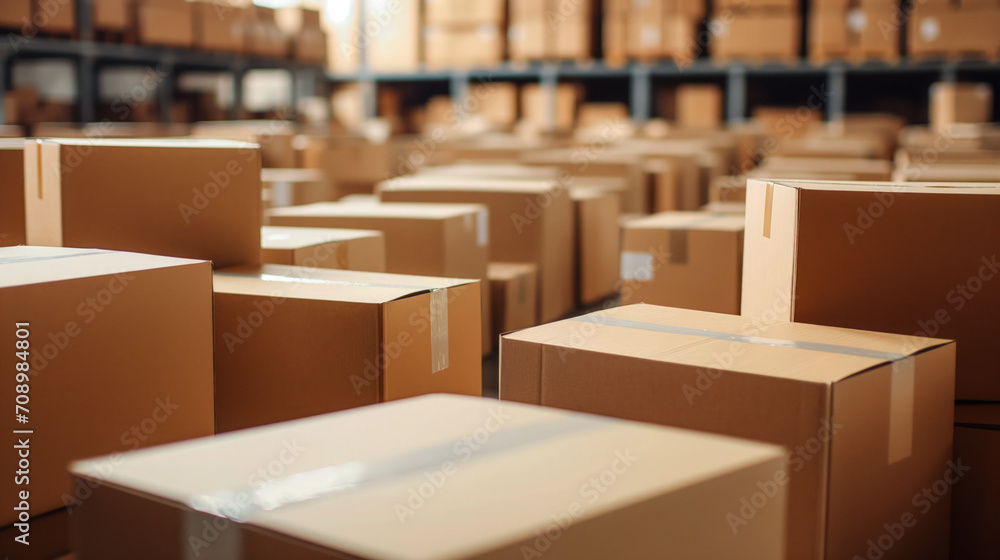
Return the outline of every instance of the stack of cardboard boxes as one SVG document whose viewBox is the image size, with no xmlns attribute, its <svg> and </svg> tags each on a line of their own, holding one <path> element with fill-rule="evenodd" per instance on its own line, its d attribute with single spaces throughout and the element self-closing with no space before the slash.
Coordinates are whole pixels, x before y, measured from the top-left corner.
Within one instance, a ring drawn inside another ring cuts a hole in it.
<svg viewBox="0 0 1000 560">
<path fill-rule="evenodd" d="M 576 0 L 569 2 L 554 0 L 511 0 L 509 10 L 508 40 L 510 61 L 518 61 L 563 59 L 586 60 L 592 58 L 595 52 L 595 31 L 594 19 L 598 14 L 593 0 Z"/>
<path fill-rule="evenodd" d="M 704 44 L 699 44 L 698 26 L 705 16 L 705 3 L 697 0 L 613 0 L 605 3 L 605 47 L 610 59 L 620 61 L 622 47 L 626 57 L 644 60 L 670 58 L 681 64 L 688 64 L 703 50 Z"/>
<path fill-rule="evenodd" d="M 1000 26 L 1000 6 L 993 2 L 932 0 L 913 5 L 912 13 L 908 19 L 908 56 L 915 58 L 933 58 L 967 56 L 994 58 L 1000 53 L 1000 38 L 990 31 Z"/>
<path fill-rule="evenodd" d="M 476 2 L 464 2 L 460 0 L 425 0 L 424 5 L 425 24 L 423 37 L 426 66 L 434 68 L 446 68 L 494 65 L 505 59 L 506 47 L 506 16 L 505 3 L 500 0 L 483 0 Z"/>
<path fill-rule="evenodd" d="M 800 57 L 800 34 L 802 25 L 798 0 L 724 0 L 716 3 L 708 29 L 711 36 L 711 58 L 717 61 L 746 60 L 754 61 L 771 60 L 791 61 Z"/>
<path fill-rule="evenodd" d="M 900 33 L 904 17 L 900 4 L 894 0 L 811 0 L 808 30 L 809 59 L 819 63 L 835 60 L 863 61 L 868 60 L 896 61 L 900 56 Z"/>
</svg>

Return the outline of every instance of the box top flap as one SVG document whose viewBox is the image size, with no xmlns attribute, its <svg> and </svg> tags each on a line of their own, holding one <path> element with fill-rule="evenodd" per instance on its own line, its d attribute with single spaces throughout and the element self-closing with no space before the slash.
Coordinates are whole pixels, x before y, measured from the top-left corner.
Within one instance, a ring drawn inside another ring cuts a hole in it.
<svg viewBox="0 0 1000 560">
<path fill-rule="evenodd" d="M 276 208 L 269 211 L 269 216 L 282 217 L 330 217 L 420 219 L 437 220 L 458 217 L 486 210 L 484 206 L 474 204 L 424 203 L 389 203 L 367 204 L 328 202 L 322 202 L 300 206 Z"/>
<path fill-rule="evenodd" d="M 216 272 L 214 276 L 214 288 L 217 293 L 260 295 L 329 301 L 367 303 L 384 303 L 427 292 L 455 287 L 475 282 L 475 280 L 415 276 L 266 264 L 258 266 L 246 266 L 226 268 Z"/>
<path fill-rule="evenodd" d="M 525 179 L 487 179 L 467 177 L 448 177 L 416 175 L 396 178 L 379 183 L 376 190 L 385 191 L 422 191 L 426 190 L 445 191 L 465 191 L 506 192 L 532 194 L 550 192 L 560 187 L 556 181 Z"/>
<path fill-rule="evenodd" d="M 767 183 L 808 191 L 844 191 L 867 192 L 892 192 L 898 194 L 967 194 L 990 195 L 1000 194 L 1000 184 L 947 182 L 921 183 L 863 182 L 839 181 L 821 181 L 770 179 L 748 179 L 748 181 Z"/>
<path fill-rule="evenodd" d="M 40 143 L 70 146 L 105 147 L 141 148 L 175 148 L 257 149 L 260 145 L 230 140 L 197 139 L 193 138 L 152 138 L 148 139 L 132 138 L 40 138 L 29 140 Z"/>
<path fill-rule="evenodd" d="M 709 368 L 719 368 L 771 377 L 821 383 L 834 383 L 860 372 L 901 359 L 926 349 L 950 343 L 939 339 L 916 339 L 907 336 L 797 323 L 755 321 L 746 317 L 640 304 L 635 304 L 594 313 L 503 335 L 504 339 L 526 341 L 573 350 L 580 350 Z M 740 359 L 723 360 L 726 355 Z"/>
<path fill-rule="evenodd" d="M 204 263 L 207 261 L 108 250 L 28 246 L 0 247 L 0 288 L 69 280 L 98 276 L 114 275 L 122 273 Z"/>
<path fill-rule="evenodd" d="M 199 509 L 358 557 L 371 558 L 473 558 L 518 541 L 535 539 L 535 531 L 552 523 L 552 515 L 580 502 L 580 487 L 614 462 L 629 473 L 607 488 L 599 501 L 585 504 L 577 520 L 591 519 L 741 470 L 765 464 L 779 466 L 782 450 L 775 446 L 709 434 L 471 397 L 429 395 L 137 451 L 123 456 L 108 475 L 104 458 L 76 462 L 70 470 L 126 490 L 151 494 L 189 511 Z M 406 507 L 411 490 L 427 483 L 427 473 L 440 472 L 448 481 L 415 511 Z M 280 475 L 265 485 L 249 486 L 257 469 L 279 457 L 290 457 Z M 467 447 L 474 433 L 481 446 Z M 440 470 L 446 462 L 453 465 L 448 474 Z"/>
<path fill-rule="evenodd" d="M 326 228 L 296 227 L 264 226 L 261 231 L 262 243 L 262 249 L 296 249 L 320 244 L 342 242 L 360 239 L 380 237 L 383 235 L 380 231 Z"/>
<path fill-rule="evenodd" d="M 625 229 L 655 229 L 724 231 L 735 232 L 744 230 L 744 217 L 740 215 L 708 212 L 680 211 L 676 212 L 666 212 L 632 220 L 626 224 Z"/>
</svg>

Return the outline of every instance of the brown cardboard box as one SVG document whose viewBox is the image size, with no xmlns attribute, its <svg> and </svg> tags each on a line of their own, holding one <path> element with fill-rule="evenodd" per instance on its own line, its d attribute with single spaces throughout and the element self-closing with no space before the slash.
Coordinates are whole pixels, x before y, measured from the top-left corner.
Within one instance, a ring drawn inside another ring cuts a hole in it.
<svg viewBox="0 0 1000 560">
<path fill-rule="evenodd" d="M 723 176 L 714 181 L 711 186 L 709 198 L 711 202 L 730 202 L 745 203 L 746 197 L 746 177 L 740 176 Z"/>
<path fill-rule="evenodd" d="M 577 286 L 578 303 L 583 304 L 593 303 L 616 293 L 618 288 L 617 264 L 619 259 L 620 243 L 620 230 L 618 223 L 620 216 L 620 199 L 617 194 L 595 187 L 571 187 L 570 196 L 574 203 L 576 216 Z"/>
<path fill-rule="evenodd" d="M 273 207 L 296 206 L 331 201 L 337 198 L 335 188 L 324 172 L 318 169 L 262 169 L 261 177 L 263 188 L 270 191 Z"/>
<path fill-rule="evenodd" d="M 470 96 L 467 101 L 467 105 L 472 113 L 483 116 L 493 125 L 506 128 L 512 127 L 518 119 L 518 93 L 517 84 L 510 82 L 498 82 L 486 81 L 474 85 L 470 90 Z"/>
<path fill-rule="evenodd" d="M 320 268 L 376 272 L 386 272 L 385 236 L 381 231 L 322 228 L 311 228 L 264 226 L 262 230 L 262 262 L 268 264 L 290 265 Z"/>
<path fill-rule="evenodd" d="M 582 128 L 606 126 L 610 122 L 627 121 L 630 117 L 629 109 L 627 105 L 623 103 L 609 102 L 590 102 L 579 105 L 578 126 Z"/>
<path fill-rule="evenodd" d="M 589 180 L 595 178 L 612 178 L 625 180 L 625 187 L 621 195 L 622 205 L 622 212 L 635 213 L 647 213 L 649 208 L 650 190 L 649 185 L 650 175 L 658 170 L 647 171 L 647 165 L 642 155 L 637 153 L 604 151 L 592 157 L 597 152 L 577 149 L 561 149 L 557 150 L 534 150 L 523 153 L 520 158 L 521 162 L 528 165 L 559 168 L 558 180 L 564 185 L 571 186 L 582 180 Z"/>
<path fill-rule="evenodd" d="M 481 396 L 480 281 L 271 265 L 226 269 L 215 275 L 216 392 L 217 432 L 224 432 L 425 394 L 441 392 Z"/>
<path fill-rule="evenodd" d="M 594 0 L 574 0 L 568 3 L 561 0 L 549 0 L 548 11 L 546 17 L 550 40 L 548 51 L 550 57 L 558 59 L 573 59 L 578 61 L 589 60 L 595 56 L 595 32 L 596 26 L 595 15 L 596 9 Z"/>
<path fill-rule="evenodd" d="M 489 263 L 488 273 L 492 307 L 492 335 L 494 342 L 504 333 L 530 327 L 536 325 L 538 282 L 537 266 L 531 263 L 497 263 Z"/>
<path fill-rule="evenodd" d="M 529 262 L 537 265 L 539 272 L 538 318 L 541 322 L 551 320 L 573 311 L 576 301 L 574 291 L 574 273 L 575 269 L 574 240 L 575 224 L 573 203 L 566 187 L 554 181 L 490 180 L 415 176 L 399 178 L 379 184 L 377 189 L 382 202 L 438 202 L 483 204 L 489 208 L 490 218 L 489 236 L 490 241 L 489 262 Z"/>
<path fill-rule="evenodd" d="M 510 60 L 521 62 L 546 58 L 549 54 L 550 37 L 551 31 L 545 20 L 546 1 L 532 0 L 510 0 L 509 7 L 508 42 Z"/>
<path fill-rule="evenodd" d="M 276 10 L 275 19 L 278 26 L 290 39 L 292 58 L 305 62 L 326 63 L 328 54 L 327 43 L 327 33 L 323 30 L 321 22 L 322 17 L 320 11 L 301 7 L 286 7 Z"/>
<path fill-rule="evenodd" d="M 21 245 L 25 243 L 24 184 L 24 139 L 2 139 L 0 143 L 0 246 Z"/>
<path fill-rule="evenodd" d="M 421 51 L 422 10 L 420 0 L 395 0 L 388 2 L 381 0 L 361 0 L 366 2 L 366 16 L 368 21 L 365 26 L 365 35 L 359 38 L 359 42 L 365 46 L 369 69 L 376 72 L 399 72 L 414 71 L 418 69 L 423 58 Z M 373 34 L 366 30 L 378 30 Z"/>
<path fill-rule="evenodd" d="M 858 181 L 887 181 L 891 179 L 892 162 L 881 160 L 849 158 L 835 158 L 793 157 L 775 156 L 768 158 L 749 175 L 756 177 L 817 179 L 829 178 L 833 180 L 840 179 Z"/>
<path fill-rule="evenodd" d="M 352 0 L 348 2 L 339 4 L 340 10 L 333 10 L 327 9 L 321 19 L 321 29 L 328 35 L 327 48 L 327 62 L 329 71 L 346 74 L 358 73 L 361 49 L 360 22 L 360 10 L 358 6 L 362 0 Z"/>
<path fill-rule="evenodd" d="M 947 182 L 1000 183 L 1000 166 L 995 163 L 982 164 L 970 163 L 957 163 L 953 164 L 945 163 L 932 165 L 920 164 L 909 167 L 898 166 L 893 175 L 893 181 L 904 182 Z"/>
<path fill-rule="evenodd" d="M 237 53 L 243 52 L 248 43 L 247 35 L 254 24 L 254 15 L 251 10 L 231 5 L 223 1 L 208 0 L 191 2 L 194 26 L 194 48 L 209 51 Z"/>
<path fill-rule="evenodd" d="M 711 46 L 711 56 L 713 60 L 749 59 L 753 60 L 770 59 L 789 60 L 798 58 L 800 49 L 800 35 L 801 21 L 798 12 L 751 11 L 733 13 L 728 22 L 717 18 L 710 27 L 713 31 Z"/>
<path fill-rule="evenodd" d="M 972 560 L 988 560 L 1000 547 L 1000 538 L 995 529 L 1000 522 L 1000 482 L 994 474 L 1000 470 L 1000 403 L 962 403 L 955 407 L 955 463 L 967 469 L 956 481 L 952 498 L 951 557 Z"/>
<path fill-rule="evenodd" d="M 628 26 L 629 19 L 626 12 L 610 12 L 606 1 L 602 32 L 602 42 L 603 56 L 607 64 L 614 67 L 620 66 L 624 64 L 628 56 L 629 31 Z"/>
<path fill-rule="evenodd" d="M 487 66 L 503 62 L 505 47 L 505 37 L 501 27 L 493 24 L 479 24 L 475 25 L 452 26 L 428 25 L 424 32 L 425 64 L 430 68 Z"/>
<path fill-rule="evenodd" d="M 759 480 L 756 492 L 730 501 L 731 512 L 716 520 L 738 536 L 756 522 L 755 516 L 770 508 L 769 492 L 787 485 L 789 510 L 784 557 L 798 560 L 851 558 L 867 554 L 870 543 L 891 541 L 890 550 L 878 550 L 884 559 L 947 558 L 949 511 L 947 485 L 930 499 L 924 494 L 951 471 L 955 343 L 927 338 L 905 351 L 906 337 L 646 305 L 630 305 L 504 335 L 501 340 L 500 395 L 502 399 L 699 430 L 784 445 L 786 463 Z M 920 531 L 895 528 L 903 524 L 919 523 Z M 906 539 L 891 537 L 904 530 Z"/>
<path fill-rule="evenodd" d="M 373 185 L 378 182 L 402 173 L 410 172 L 417 166 L 410 164 L 409 157 L 415 153 L 417 157 L 426 159 L 424 144 L 417 144 L 411 147 L 403 144 L 383 143 L 373 143 L 359 137 L 310 137 L 301 153 L 302 168 L 322 169 L 330 179 L 334 181 L 340 190 L 342 184 L 362 184 Z M 431 140 L 426 140 L 430 147 L 427 151 L 434 151 L 438 146 Z"/>
<path fill-rule="evenodd" d="M 778 155 L 793 157 L 859 159 L 891 159 L 891 150 L 894 139 L 890 142 L 882 135 L 872 133 L 864 134 L 815 134 L 811 132 L 809 136 L 802 138 L 792 138 L 782 141 L 779 148 L 774 153 Z"/>
<path fill-rule="evenodd" d="M 545 90 L 538 84 L 528 83 L 521 86 L 521 104 L 522 118 L 543 130 L 568 130 L 574 127 L 577 108 L 582 99 L 582 89 L 574 84 L 560 84 L 556 86 L 554 93 L 554 112 L 550 106 L 551 100 L 546 94 Z"/>
<path fill-rule="evenodd" d="M 32 4 L 31 0 L 9 0 L 4 2 L 0 8 L 0 27 L 15 29 L 20 29 L 24 24 L 24 20 L 31 21 L 31 14 Z"/>
<path fill-rule="evenodd" d="M 458 278 L 487 279 L 487 265 L 490 259 L 489 211 L 486 206 L 475 204 L 375 204 L 320 203 L 304 206 L 273 209 L 269 215 L 269 225 L 281 226 L 363 229 L 382 231 L 385 237 L 386 272 L 397 274 Z M 489 337 L 490 309 L 487 290 L 483 290 L 482 311 L 484 338 L 481 346 L 486 354 L 493 348 Z"/>
<path fill-rule="evenodd" d="M 425 20 L 428 25 L 467 25 L 490 24 L 500 26 L 504 24 L 506 16 L 506 6 L 504 0 L 479 0 L 475 2 L 469 2 L 465 0 L 424 0 Z"/>
<path fill-rule="evenodd" d="M 272 58 L 287 58 L 290 53 L 290 37 L 277 25 L 276 14 L 277 10 L 263 6 L 252 5 L 250 9 L 251 15 L 251 25 L 248 32 L 245 36 L 247 40 L 245 47 L 246 51 L 257 56 Z"/>
<path fill-rule="evenodd" d="M 33 245 L 92 247 L 209 260 L 217 267 L 260 262 L 260 153 L 255 145 L 226 141 L 160 139 L 156 140 L 38 139 L 25 144 L 26 243 Z"/>
<path fill-rule="evenodd" d="M 743 216 L 724 215 L 699 212 L 667 212 L 631 221 L 623 228 L 621 257 L 622 303 L 627 304 L 639 302 L 722 313 L 739 314 L 742 270 L 743 230 Z"/>
<path fill-rule="evenodd" d="M 803 106 L 797 107 L 758 107 L 753 110 L 753 121 L 759 126 L 764 138 L 771 138 L 783 141 L 795 138 L 802 138 L 808 135 L 812 124 L 823 121 L 823 113 L 817 108 L 811 108 Z M 775 145 L 773 150 L 766 150 L 768 145 L 765 141 L 765 151 L 774 153 L 781 145 Z"/>
<path fill-rule="evenodd" d="M 745 202 L 712 202 L 701 207 L 699 211 L 718 214 L 734 214 L 740 216 L 745 216 L 746 206 Z"/>
<path fill-rule="evenodd" d="M 264 510 L 250 504 L 255 516 L 248 522 L 227 522 L 225 536 L 243 544 L 245 559 L 365 557 L 373 560 L 433 558 L 480 560 L 542 554 L 556 559 L 681 557 L 692 560 L 735 558 L 761 560 L 781 557 L 786 498 L 783 487 L 737 539 L 720 520 L 740 497 L 758 492 L 756 484 L 782 465 L 779 447 L 717 436 L 469 397 L 433 395 L 212 438 L 135 455 L 108 476 L 101 475 L 99 460 L 73 464 L 72 471 L 79 484 L 94 485 L 95 498 L 73 515 L 80 559 L 179 557 L 188 549 L 182 518 L 198 525 L 225 516 L 226 500 L 220 500 L 204 514 L 187 505 L 223 495 L 221 489 L 231 489 L 253 500 L 267 496 L 257 471 L 282 457 L 291 459 L 273 484 L 304 491 L 301 498 L 283 499 Z M 340 480 L 359 485 L 348 492 L 335 487 Z M 109 538 L 112 529 L 124 531 L 133 539 Z M 546 529 L 558 539 L 545 538 Z"/>
<path fill-rule="evenodd" d="M 801 3 L 800 0 L 721 0 L 715 4 L 716 12 L 720 9 L 724 8 L 736 11 L 767 9 L 774 11 L 798 11 Z M 825 1 L 841 2 L 846 0 L 820 0 Z"/>
<path fill-rule="evenodd" d="M 135 8 L 137 21 L 136 28 L 138 40 L 141 44 L 162 46 L 191 47 L 194 43 L 194 8 L 190 2 L 178 0 L 136 0 Z"/>
<path fill-rule="evenodd" d="M 25 546 L 14 540 L 23 534 L 16 525 L 8 525 L 0 528 L 0 538 L 5 544 L 5 549 L 19 547 L 17 560 L 75 560 L 72 555 L 68 555 L 72 548 L 70 537 L 70 513 L 68 508 L 64 507 L 38 516 L 31 516 L 29 534 L 27 538 L 29 545 Z"/>
<path fill-rule="evenodd" d="M 26 461 L 24 481 L 12 471 L 3 488 L 3 502 L 12 506 L 0 514 L 0 527 L 18 522 L 21 515 L 14 505 L 26 500 L 31 518 L 86 499 L 88 488 L 72 487 L 64 469 L 70 461 L 114 452 L 106 467 L 112 471 L 131 450 L 212 434 L 213 420 L 213 384 L 211 266 L 206 262 L 114 251 L 19 246 L 0 248 L 0 313 L 5 324 L 3 369 L 11 375 L 0 394 L 14 408 L 16 394 L 26 395 L 23 411 L 11 410 L 3 430 L 32 430 L 26 434 L 15 434 L 8 460 L 16 468 L 15 452 Z M 15 422 L 15 411 L 29 417 L 26 423 Z M 28 381 L 15 376 L 26 368 Z M 16 447 L 18 441 L 27 441 L 27 446 Z"/>
<path fill-rule="evenodd" d="M 748 180 L 742 312 L 754 317 L 774 308 L 777 300 L 792 295 L 794 303 L 776 314 L 778 318 L 792 321 L 900 333 L 913 345 L 928 335 L 953 338 L 959 342 L 956 395 L 958 399 L 1000 400 L 1000 376 L 996 375 L 993 329 L 1000 307 L 1000 284 L 991 281 L 997 270 L 993 255 L 1000 187 L 979 185 L 936 187 L 920 184 L 866 184 Z"/>
<path fill-rule="evenodd" d="M 941 56 L 955 56 L 973 53 L 979 56 L 995 57 L 1000 48 L 1000 38 L 992 31 L 1000 27 L 1000 8 L 995 6 L 966 8 L 957 10 L 952 7 L 920 6 L 914 10 L 908 21 L 908 56 L 920 58 L 935 58 Z"/>
<path fill-rule="evenodd" d="M 32 0 L 32 13 L 30 30 L 34 25 L 38 31 L 63 35 L 73 33 L 76 27 L 76 21 L 75 2 L 55 0 Z"/>
<path fill-rule="evenodd" d="M 678 126 L 688 128 L 715 129 L 720 127 L 723 121 L 723 93 L 721 87 L 711 84 L 685 84 L 677 88 L 676 96 L 677 110 L 676 108 Z"/>
<path fill-rule="evenodd" d="M 92 5 L 92 13 L 94 30 L 109 31 L 123 33 L 130 28 L 130 4 L 129 0 L 95 0 Z"/>
<path fill-rule="evenodd" d="M 959 153 L 969 150 L 1000 150 L 1000 127 L 986 124 L 966 124 L 952 124 L 943 130 L 936 130 L 929 127 L 917 126 L 908 126 L 902 129 L 899 135 L 899 144 L 901 148 L 916 150 L 924 150 L 931 148 L 942 157 L 946 157 L 950 153 Z"/>
<path fill-rule="evenodd" d="M 295 138 L 295 125 L 292 121 L 270 120 L 245 120 L 243 121 L 209 121 L 196 123 L 191 126 L 190 134 L 194 137 L 230 140 L 255 143 L 261 147 L 261 164 L 263 168 L 274 169 L 287 169 L 299 167 L 294 146 Z"/>
<path fill-rule="evenodd" d="M 993 98 L 991 85 L 983 83 L 948 83 L 940 82 L 932 85 L 930 89 L 930 126 L 935 129 L 941 129 L 956 123 L 989 123 L 992 119 Z"/>
<path fill-rule="evenodd" d="M 900 8 L 891 2 L 866 6 L 844 7 L 817 6 L 813 8 L 809 16 L 808 43 L 810 60 L 820 63 L 833 59 L 845 59 L 859 62 L 868 59 L 889 60 L 896 60 L 900 57 L 899 26 L 893 24 L 893 18 L 899 18 Z"/>
</svg>

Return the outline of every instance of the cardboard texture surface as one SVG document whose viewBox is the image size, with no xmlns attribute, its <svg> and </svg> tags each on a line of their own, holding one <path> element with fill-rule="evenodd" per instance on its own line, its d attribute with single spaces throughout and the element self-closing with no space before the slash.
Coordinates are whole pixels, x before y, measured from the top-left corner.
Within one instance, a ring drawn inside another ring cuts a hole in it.
<svg viewBox="0 0 1000 560">
<path fill-rule="evenodd" d="M 375 272 L 385 272 L 385 237 L 381 231 L 322 228 L 309 228 L 266 226 L 262 228 L 262 263 Z"/>
</svg>

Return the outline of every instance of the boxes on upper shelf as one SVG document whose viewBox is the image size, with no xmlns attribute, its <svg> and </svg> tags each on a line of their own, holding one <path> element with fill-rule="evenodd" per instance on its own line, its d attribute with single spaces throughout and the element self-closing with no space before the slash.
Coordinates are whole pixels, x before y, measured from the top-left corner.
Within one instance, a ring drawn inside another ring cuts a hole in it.
<svg viewBox="0 0 1000 560">
<path fill-rule="evenodd" d="M 789 61 L 798 59 L 801 41 L 800 37 L 801 19 L 797 11 L 783 11 L 753 10 L 731 13 L 727 19 L 718 18 L 711 22 L 710 27 L 712 35 L 710 47 L 712 60 L 727 61 L 742 59 L 757 61 L 771 59 Z M 716 7 L 717 18 L 719 13 Z"/>
<path fill-rule="evenodd" d="M 231 5 L 222 0 L 198 0 L 191 3 L 194 25 L 194 35 L 193 46 L 198 49 L 210 51 L 241 53 L 245 51 L 250 41 L 248 36 L 254 24 L 254 15 L 251 10 L 245 7 Z"/>
<path fill-rule="evenodd" d="M 308 267 L 377 272 L 386 272 L 385 239 L 382 231 L 323 228 L 264 226 L 262 230 L 262 262 L 268 264 L 291 265 Z"/>
<path fill-rule="evenodd" d="M 482 23 L 480 24 L 455 26 L 451 25 L 428 24 L 423 33 L 425 64 L 430 68 L 443 68 L 489 66 L 502 63 L 505 52 L 505 37 L 500 25 Z"/>
<path fill-rule="evenodd" d="M 993 31 L 1000 27 L 1000 6 L 987 4 L 957 7 L 950 5 L 916 4 L 908 19 L 908 56 L 914 58 L 952 58 L 973 55 L 978 57 L 995 58 L 1000 51 L 1000 37 Z"/>
<path fill-rule="evenodd" d="M 322 64 L 327 64 L 327 35 L 322 26 L 321 21 L 322 15 L 319 10 L 309 9 L 302 7 L 287 7 L 276 10 L 275 19 L 278 26 L 290 39 L 290 53 L 292 58 L 299 61 Z"/>
<path fill-rule="evenodd" d="M 995 278 L 1000 271 L 995 240 L 1000 233 L 995 215 L 1000 211 L 1000 187 L 969 184 L 944 187 L 915 183 L 903 184 L 772 181 L 748 180 L 742 314 L 755 317 L 767 313 L 792 321 L 903 334 L 910 345 L 918 345 L 927 337 L 941 336 L 958 340 L 957 399 L 1000 400 L 1000 377 L 996 370 L 994 331 L 1000 320 L 1000 283 Z"/>
<path fill-rule="evenodd" d="M 630 221 L 623 227 L 621 260 L 622 304 L 638 302 L 739 315 L 741 285 L 744 224 L 742 216 L 696 212 L 668 212 Z"/>
<path fill-rule="evenodd" d="M 844 3 L 843 5 L 825 5 L 814 0 L 811 7 L 808 24 L 808 42 L 809 58 L 818 64 L 834 60 L 864 61 L 868 60 L 897 61 L 900 56 L 900 26 L 895 24 L 895 19 L 902 17 L 901 6 L 890 1 Z"/>
<path fill-rule="evenodd" d="M 571 3 L 563 3 L 558 0 L 511 0 L 509 14 L 508 41 L 511 61 L 523 62 L 534 60 L 559 59 L 587 60 L 593 56 L 595 25 L 594 21 L 595 3 L 591 0 L 575 0 Z"/>
<path fill-rule="evenodd" d="M 216 267 L 259 263 L 261 218 L 260 153 L 256 145 L 229 141 L 159 139 L 155 140 L 37 139 L 25 144 L 26 240 L 28 244 L 76 247 L 91 247 L 211 260 Z"/>
<path fill-rule="evenodd" d="M 921 528 L 883 548 L 884 558 L 947 557 L 949 514 L 948 485 L 940 489 L 942 476 L 950 477 L 956 343 L 926 337 L 914 343 L 904 336 L 644 305 L 630 305 L 511 333 L 501 338 L 500 396 L 503 401 L 517 401 L 747 438 L 782 445 L 788 450 L 783 464 L 758 482 L 758 493 L 730 502 L 731 514 L 717 521 L 739 535 L 757 521 L 753 517 L 770 508 L 769 493 L 787 486 L 789 501 L 785 557 L 799 559 L 840 559 L 862 554 L 887 532 L 886 523 L 919 524 Z M 921 493 L 936 488 L 933 500 Z"/>
<path fill-rule="evenodd" d="M 94 30 L 107 32 L 124 33 L 130 30 L 131 23 L 131 6 L 129 0 L 95 0 L 92 4 L 92 13 Z"/>
<path fill-rule="evenodd" d="M 416 71 L 422 61 L 421 41 L 422 19 L 421 0 L 397 0 L 389 3 L 384 0 L 359 0 L 365 2 L 365 13 L 366 20 L 361 28 L 364 34 L 357 38 L 357 42 L 342 43 L 338 50 L 362 52 L 362 45 L 366 54 L 369 69 L 376 72 L 396 72 Z"/>
<path fill-rule="evenodd" d="M 194 9 L 192 3 L 182 0 L 136 0 L 134 9 L 136 14 L 136 32 L 138 41 L 142 44 L 160 46 L 183 47 L 191 47 L 194 43 L 195 36 L 194 29 Z"/>
<path fill-rule="evenodd" d="M 712 84 L 685 84 L 677 88 L 676 95 L 676 117 L 678 125 L 685 128 L 712 129 L 720 128 L 723 122 L 723 92 L 719 86 Z"/>
<path fill-rule="evenodd" d="M 782 466 L 780 447 L 693 432 L 468 397 L 428 396 L 246 431 L 135 454 L 108 474 L 102 473 L 103 459 L 75 463 L 72 470 L 76 483 L 94 488 L 94 496 L 73 514 L 76 550 L 81 559 L 181 557 L 189 547 L 190 528 L 225 524 L 214 547 L 241 542 L 245 559 L 362 557 L 374 560 L 437 558 L 468 560 L 545 555 L 555 558 L 659 558 L 768 560 L 782 557 L 787 492 L 779 485 L 752 521 L 734 535 L 723 519 L 744 499 L 760 491 L 757 485 Z M 258 470 L 270 464 L 281 464 L 281 472 L 262 486 Z M 188 519 L 187 524 L 160 522 L 165 519 Z M 123 533 L 134 538 L 113 538 Z"/>
<path fill-rule="evenodd" d="M 481 359 L 480 281 L 472 279 L 437 278 L 273 265 L 224 269 L 215 275 L 216 425 L 219 433 L 425 394 L 443 392 L 478 396 L 482 394 Z"/>
<path fill-rule="evenodd" d="M 531 263 L 502 263 L 497 262 L 489 264 L 488 273 L 491 293 L 492 315 L 492 340 L 496 340 L 503 333 L 536 325 L 537 295 L 537 285 L 538 279 L 537 266 Z"/>
<path fill-rule="evenodd" d="M 46 33 L 65 35 L 72 34 L 76 28 L 76 3 L 67 1 L 31 0 L 32 12 L 29 25 L 24 31 L 30 34 L 32 29 Z M 24 21 L 19 23 L 23 25 Z"/>
<path fill-rule="evenodd" d="M 0 527 L 33 519 L 38 515 L 88 500 L 89 488 L 72 486 L 64 471 L 69 461 L 113 453 L 107 466 L 112 470 L 134 449 L 213 434 L 212 277 L 209 262 L 102 250 L 19 246 L 0 248 L 0 316 L 5 326 L 5 347 L 0 364 L 11 377 L 1 392 L 5 401 L 24 407 L 7 415 L 3 426 L 8 435 L 15 431 L 10 460 L 19 452 L 24 472 L 6 479 L 2 490 L 4 502 L 13 507 L 0 513 Z M 22 510 L 12 506 L 22 502 L 27 504 Z"/>
<path fill-rule="evenodd" d="M 25 243 L 25 218 L 24 209 L 25 205 L 24 170 L 24 139 L 1 139 L 0 144 L 0 246 L 21 245 Z"/>
<path fill-rule="evenodd" d="M 31 0 L 7 0 L 0 7 L 0 27 L 7 28 L 19 28 L 23 25 L 25 20 L 31 21 Z"/>
</svg>

